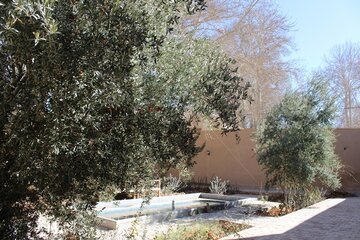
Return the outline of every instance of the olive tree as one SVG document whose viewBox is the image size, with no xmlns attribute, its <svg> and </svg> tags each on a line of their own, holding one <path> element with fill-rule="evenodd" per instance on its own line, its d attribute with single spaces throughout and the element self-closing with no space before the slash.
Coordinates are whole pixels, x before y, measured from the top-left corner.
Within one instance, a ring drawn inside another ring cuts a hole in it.
<svg viewBox="0 0 360 240">
<path fill-rule="evenodd" d="M 331 127 L 335 116 L 335 110 L 334 99 L 329 92 L 324 82 L 316 79 L 310 82 L 308 89 L 302 92 L 294 92 L 286 94 L 283 100 L 269 113 L 261 126 L 256 132 L 258 162 L 265 169 L 267 178 L 267 186 L 280 188 L 285 193 L 285 203 L 295 206 L 299 204 L 313 193 L 322 187 L 333 189 L 338 188 L 340 184 L 339 172 L 341 165 L 337 156 L 334 151 L 334 146 L 335 136 Z"/>
<path fill-rule="evenodd" d="M 122 1 L 54 1 L 1 0 L 0 5 L 0 180 L 0 239 L 25 239 L 38 236 L 35 226 L 40 213 L 64 223 L 72 221 L 80 210 L 92 209 L 98 198 L 98 193 L 110 185 L 117 184 L 121 189 L 155 177 L 166 169 L 182 164 L 191 167 L 191 159 L 200 150 L 195 144 L 198 132 L 193 123 L 200 114 L 208 116 L 225 131 L 237 130 L 237 118 L 243 100 L 248 99 L 247 91 L 249 86 L 237 75 L 231 61 L 223 53 L 208 48 L 206 41 L 196 41 L 190 36 L 183 36 L 176 32 L 177 21 L 184 14 L 204 10 L 204 2 L 200 0 L 187 0 L 165 1 L 156 0 Z"/>
<path fill-rule="evenodd" d="M 207 11 L 202 11 L 187 17 L 189 20 L 184 22 L 184 26 L 196 32 L 197 36 L 204 37 L 209 37 L 213 41 L 215 45 L 227 52 L 233 58 L 237 60 L 236 65 L 239 69 L 243 77 L 249 80 L 252 85 L 251 94 L 254 99 L 254 103 L 246 105 L 245 109 L 247 117 L 245 127 L 252 127 L 256 128 L 258 124 L 272 107 L 280 101 L 291 84 L 291 79 L 296 79 L 298 72 L 295 60 L 290 57 L 290 53 L 294 50 L 294 43 L 291 34 L 294 29 L 294 26 L 289 18 L 282 13 L 274 1 L 268 0 L 207 0 Z"/>
</svg>

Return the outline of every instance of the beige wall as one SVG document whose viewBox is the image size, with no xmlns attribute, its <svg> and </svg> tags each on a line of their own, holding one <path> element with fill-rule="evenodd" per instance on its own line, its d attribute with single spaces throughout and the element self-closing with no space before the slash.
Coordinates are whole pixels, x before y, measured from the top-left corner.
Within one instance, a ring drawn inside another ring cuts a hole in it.
<svg viewBox="0 0 360 240">
<path fill-rule="evenodd" d="M 265 176 L 257 162 L 254 149 L 256 144 L 252 139 L 253 129 L 244 129 L 238 133 L 241 139 L 237 142 L 234 133 L 225 135 L 221 135 L 219 131 L 203 131 L 198 141 L 200 144 L 205 143 L 205 149 L 194 159 L 197 163 L 193 168 L 195 180 L 207 178 L 208 180 L 215 176 L 218 176 L 225 180 L 229 180 L 232 185 L 237 185 L 244 189 L 256 189 L 263 188 L 265 183 Z M 347 191 L 360 191 L 360 129 L 336 129 L 335 131 L 337 136 L 336 151 L 345 166 L 342 178 L 343 189 Z"/>
<path fill-rule="evenodd" d="M 347 191 L 360 191 L 360 129 L 336 129 L 335 132 L 337 136 L 336 148 L 336 152 L 342 161 L 344 166 L 343 170 L 342 179 L 343 188 Z"/>
</svg>

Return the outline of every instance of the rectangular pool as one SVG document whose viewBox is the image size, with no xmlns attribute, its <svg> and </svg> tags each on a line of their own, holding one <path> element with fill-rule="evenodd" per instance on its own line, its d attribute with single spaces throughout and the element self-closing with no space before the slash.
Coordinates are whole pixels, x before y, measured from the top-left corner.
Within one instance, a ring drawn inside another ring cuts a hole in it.
<svg viewBox="0 0 360 240">
<path fill-rule="evenodd" d="M 171 217 L 175 218 L 194 215 L 200 213 L 204 213 L 228 208 L 239 205 L 254 200 L 255 198 L 251 196 L 239 195 L 231 196 L 215 194 L 197 193 L 192 194 L 187 194 L 152 198 L 148 204 L 143 204 L 142 208 L 143 199 L 137 199 L 108 202 L 99 202 L 96 208 L 99 211 L 98 216 L 101 226 L 112 229 L 116 229 L 118 221 L 138 216 L 146 216 L 150 215 L 153 217 L 160 217 L 171 215 Z"/>
</svg>

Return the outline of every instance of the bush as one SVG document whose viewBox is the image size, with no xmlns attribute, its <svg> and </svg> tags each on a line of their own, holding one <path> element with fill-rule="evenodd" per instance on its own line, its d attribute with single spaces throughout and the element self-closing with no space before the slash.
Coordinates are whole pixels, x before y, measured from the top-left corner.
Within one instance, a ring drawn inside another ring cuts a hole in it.
<svg viewBox="0 0 360 240">
<path fill-rule="evenodd" d="M 204 222 L 189 226 L 182 226 L 175 229 L 169 231 L 168 233 L 159 235 L 155 237 L 155 240 L 198 240 L 219 239 L 229 234 L 238 232 L 245 229 L 249 227 L 248 225 L 244 224 L 232 223 L 232 222 L 220 220 L 221 221 L 208 223 Z"/>
<path fill-rule="evenodd" d="M 183 182 L 182 182 L 180 178 L 174 177 L 170 174 L 169 177 L 165 177 L 163 180 L 163 184 L 162 189 L 163 193 L 167 194 L 171 194 L 177 192 L 183 187 L 185 186 Z"/>
<path fill-rule="evenodd" d="M 302 92 L 286 94 L 283 100 L 269 113 L 264 122 L 258 129 L 256 134 L 258 161 L 266 171 L 267 181 L 267 187 L 278 187 L 284 192 L 284 204 L 293 207 L 299 207 L 311 200 L 313 195 L 318 195 L 320 187 L 335 189 L 340 186 L 340 180 L 339 173 L 341 166 L 340 161 L 334 151 L 334 145 L 335 137 L 331 127 L 333 121 L 335 116 L 335 110 L 334 100 L 329 93 L 325 83 L 320 80 L 316 80 L 311 81 L 309 87 L 306 91 Z"/>
<path fill-rule="evenodd" d="M 210 182 L 210 186 L 209 188 L 211 193 L 222 194 L 224 194 L 227 190 L 229 182 L 224 180 L 224 181 L 220 178 L 217 176 L 215 176 Z"/>
</svg>

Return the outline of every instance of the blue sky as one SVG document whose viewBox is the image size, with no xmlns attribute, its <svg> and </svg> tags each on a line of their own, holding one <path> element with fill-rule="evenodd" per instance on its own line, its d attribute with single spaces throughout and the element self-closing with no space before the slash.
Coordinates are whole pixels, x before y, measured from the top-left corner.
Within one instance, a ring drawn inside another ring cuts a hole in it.
<svg viewBox="0 0 360 240">
<path fill-rule="evenodd" d="M 297 50 L 291 57 L 299 59 L 299 63 L 308 71 L 314 70 L 324 64 L 324 56 L 328 54 L 335 45 L 342 44 L 348 41 L 353 42 L 360 42 L 360 0 L 274 0 L 278 4 L 280 11 L 290 19 L 294 24 L 295 31 L 292 33 Z"/>
</svg>

